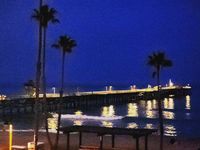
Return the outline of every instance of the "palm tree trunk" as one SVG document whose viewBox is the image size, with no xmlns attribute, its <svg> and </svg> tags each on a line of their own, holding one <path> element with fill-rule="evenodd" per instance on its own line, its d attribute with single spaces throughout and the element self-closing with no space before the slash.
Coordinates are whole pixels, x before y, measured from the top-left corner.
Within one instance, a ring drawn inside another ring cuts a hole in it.
<svg viewBox="0 0 200 150">
<path fill-rule="evenodd" d="M 157 78 L 158 92 L 158 105 L 159 115 L 159 119 L 160 133 L 160 150 L 163 150 L 163 134 L 164 136 L 163 132 L 164 134 L 163 127 L 163 117 L 162 106 L 162 102 L 160 94 L 160 86 L 159 88 L 160 82 L 160 67 L 158 67 L 157 70 Z"/>
<path fill-rule="evenodd" d="M 55 150 L 57 150 L 59 141 L 59 134 L 60 130 L 61 118 L 61 104 L 63 96 L 64 81 L 64 69 L 65 57 L 65 53 L 63 50 L 62 59 L 62 63 L 61 70 L 62 68 L 61 77 L 61 84 L 60 95 L 58 113 L 58 120 L 57 131 L 55 145 Z"/>
<path fill-rule="evenodd" d="M 39 121 L 39 94 L 40 85 L 41 73 L 41 59 L 42 43 L 42 27 L 40 22 L 39 24 L 39 42 L 37 63 L 36 72 L 36 94 L 35 105 L 34 110 L 35 114 L 34 118 L 35 122 L 34 133 L 34 140 L 35 150 L 37 150 L 37 146 L 36 146 L 38 141 L 38 137 Z M 39 9 L 42 5 L 42 2 L 44 1 L 40 0 L 40 2 Z"/>
<path fill-rule="evenodd" d="M 45 123 L 45 127 L 47 138 L 49 144 L 51 149 L 52 149 L 53 145 L 52 147 L 52 142 L 49 134 L 48 125 L 48 112 L 47 105 L 46 90 L 46 26 L 43 31 L 43 63 L 42 61 L 43 69 L 42 79 L 43 85 L 43 100 L 45 104 L 44 105 L 44 111 L 45 115 L 44 117 Z"/>
</svg>

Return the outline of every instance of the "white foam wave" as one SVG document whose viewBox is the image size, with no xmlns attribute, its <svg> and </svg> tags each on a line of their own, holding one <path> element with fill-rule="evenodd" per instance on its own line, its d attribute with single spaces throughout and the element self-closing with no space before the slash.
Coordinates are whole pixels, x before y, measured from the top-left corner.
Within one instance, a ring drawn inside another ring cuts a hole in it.
<svg viewBox="0 0 200 150">
<path fill-rule="evenodd" d="M 107 121 L 112 120 L 118 120 L 124 118 L 121 116 L 113 116 L 109 117 L 101 116 L 95 116 L 81 115 L 66 114 L 64 115 L 62 115 L 62 119 L 72 119 L 87 120 L 103 120 Z"/>
</svg>

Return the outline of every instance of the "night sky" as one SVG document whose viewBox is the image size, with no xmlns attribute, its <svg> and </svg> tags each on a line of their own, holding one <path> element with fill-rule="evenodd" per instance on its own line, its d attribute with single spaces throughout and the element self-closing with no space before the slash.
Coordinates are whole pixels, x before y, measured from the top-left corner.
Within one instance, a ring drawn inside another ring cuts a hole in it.
<svg viewBox="0 0 200 150">
<path fill-rule="evenodd" d="M 199 78 L 200 74 L 199 66 L 200 66 L 200 0 L 46 0 L 50 6 L 55 8 L 58 12 L 58 17 L 61 24 L 54 25 L 50 24 L 47 33 L 47 82 L 49 86 L 55 85 L 59 85 L 61 58 L 61 54 L 59 50 L 51 49 L 51 44 L 55 42 L 58 37 L 63 34 L 67 34 L 77 41 L 78 46 L 74 50 L 66 59 L 66 74 L 65 79 L 67 84 L 88 85 L 128 85 L 135 84 L 141 87 L 145 87 L 148 83 L 155 84 L 155 82 L 151 75 L 152 70 L 147 65 L 147 57 L 154 51 L 162 49 L 166 52 L 168 58 L 172 60 L 174 65 L 172 68 L 168 68 L 162 71 L 162 80 L 164 84 L 170 78 L 175 82 L 181 84 L 189 83 L 195 86 L 200 84 Z M 23 85 L 24 82 L 30 79 L 35 79 L 36 62 L 36 58 L 38 43 L 38 24 L 30 17 L 33 9 L 38 7 L 40 0 L 1 0 L 0 9 L 0 92 L 6 87 L 12 87 L 16 85 Z"/>
</svg>

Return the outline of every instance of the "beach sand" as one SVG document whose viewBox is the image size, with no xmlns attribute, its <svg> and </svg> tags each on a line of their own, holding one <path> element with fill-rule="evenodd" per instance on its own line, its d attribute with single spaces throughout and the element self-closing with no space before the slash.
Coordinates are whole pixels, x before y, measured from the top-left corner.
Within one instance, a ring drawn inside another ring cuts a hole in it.
<svg viewBox="0 0 200 150">
<path fill-rule="evenodd" d="M 174 144 L 170 144 L 170 141 L 171 137 L 165 137 L 164 140 L 164 150 L 198 150 L 199 147 L 200 149 L 200 139 L 192 139 L 180 138 L 176 138 L 176 142 Z M 128 136 L 116 136 L 115 145 L 123 150 L 127 150 L 126 149 L 130 150 L 134 150 L 135 148 L 135 141 L 132 137 Z M 33 132 L 14 132 L 13 135 L 13 145 L 27 145 L 28 142 L 33 141 Z M 98 138 L 96 134 L 83 133 L 83 145 L 94 145 L 98 146 L 99 144 L 99 136 Z M 8 150 L 8 144 L 9 140 L 8 132 L 0 132 L 0 150 Z M 159 150 L 159 136 L 155 135 L 153 135 L 149 137 L 149 150 Z M 70 150 L 78 150 L 78 133 L 74 133 L 70 135 Z M 59 146 L 59 150 L 63 150 L 66 149 L 66 141 L 67 139 L 65 135 L 61 134 L 60 139 Z M 49 150 L 49 149 L 45 133 L 39 133 L 39 141 L 45 142 L 45 150 Z M 104 139 L 104 144 L 103 142 L 104 147 L 111 147 L 111 136 L 105 136 Z M 140 137 L 140 150 L 144 150 L 144 139 Z M 55 138 L 55 134 L 51 133 L 52 138 Z"/>
</svg>

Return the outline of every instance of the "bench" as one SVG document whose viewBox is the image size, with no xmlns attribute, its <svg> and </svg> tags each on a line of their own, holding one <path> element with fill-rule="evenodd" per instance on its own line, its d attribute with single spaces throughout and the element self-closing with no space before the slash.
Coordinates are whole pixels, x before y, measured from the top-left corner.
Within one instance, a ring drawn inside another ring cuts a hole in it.
<svg viewBox="0 0 200 150">
<path fill-rule="evenodd" d="M 27 147 L 26 146 L 14 145 L 12 146 L 12 150 L 27 150 Z"/>
</svg>

